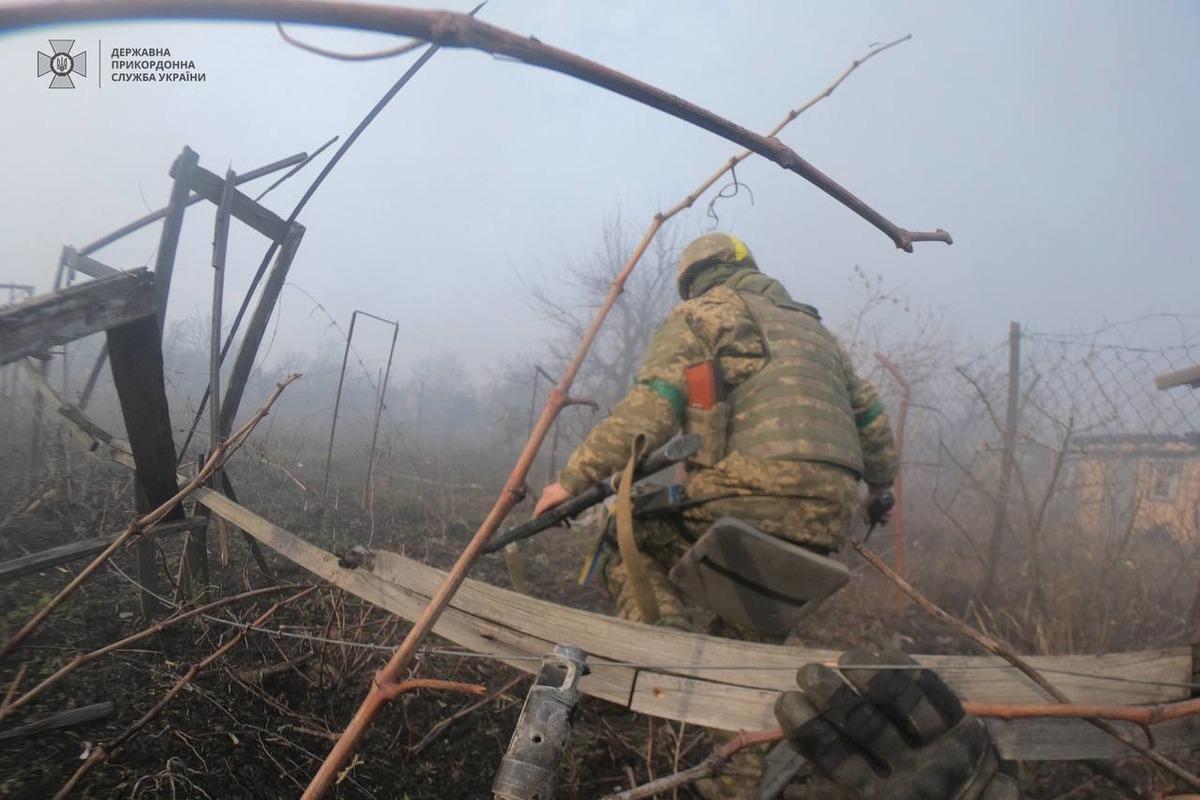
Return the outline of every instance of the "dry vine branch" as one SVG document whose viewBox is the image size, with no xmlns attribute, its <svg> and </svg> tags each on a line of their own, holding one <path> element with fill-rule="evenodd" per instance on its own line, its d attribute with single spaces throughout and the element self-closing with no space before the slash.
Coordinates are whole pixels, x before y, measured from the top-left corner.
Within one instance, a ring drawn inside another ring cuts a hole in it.
<svg viewBox="0 0 1200 800">
<path fill-rule="evenodd" d="M 520 673 L 487 696 L 457 711 L 450 716 L 433 725 L 417 744 L 409 748 L 410 754 L 414 756 L 418 754 L 429 744 L 433 741 L 448 727 L 458 720 L 495 701 L 519 683 L 530 676 Z"/>
<path fill-rule="evenodd" d="M 978 631 L 933 603 L 892 570 L 881 558 L 858 542 L 852 540 L 853 548 L 873 566 L 909 596 L 925 612 L 971 639 L 984 648 L 1006 660 L 1061 704 L 1069 704 L 1069 699 L 1008 645 Z M 1133 740 L 1123 732 L 1104 720 L 1093 717 L 1084 717 L 1090 724 L 1121 742 L 1194 788 L 1200 788 L 1200 778 L 1164 756 Z M 1200 713 L 1200 702 L 1187 713 Z M 1192 706 L 1191 702 L 1172 705 Z M 1148 737 L 1149 729 L 1145 728 Z"/>
<path fill-rule="evenodd" d="M 10 706 L 12 699 L 18 690 L 23 679 L 27 671 L 28 663 L 22 663 L 6 692 L 2 702 L 0 702 L 0 719 L 3 719 Z"/>
<path fill-rule="evenodd" d="M 61 800 L 69 795 L 87 773 L 95 766 L 111 757 L 118 749 L 158 715 L 196 676 L 235 647 L 251 629 L 262 625 L 280 608 L 313 592 L 318 587 L 310 586 L 284 600 L 275 603 L 249 625 L 244 627 L 210 655 L 192 665 L 167 693 L 150 709 L 109 743 L 97 747 L 55 796 L 55 800 Z"/>
<path fill-rule="evenodd" d="M 135 633 L 90 652 L 77 655 L 51 675 L 11 702 L 0 707 L 0 722 L 13 712 L 35 699 L 55 684 L 80 667 L 109 653 L 126 647 L 131 644 L 159 633 L 166 628 L 216 609 L 242 600 L 254 598 L 266 594 L 298 588 L 298 586 L 273 586 L 250 591 L 217 600 L 152 625 Z"/>
<path fill-rule="evenodd" d="M 202 486 L 245 441 L 258 423 L 269 413 L 269 409 L 287 386 L 300 377 L 299 373 L 292 373 L 279 382 L 259 410 L 236 431 L 214 448 L 205 463 L 194 477 L 172 497 L 152 511 L 136 520 L 123 532 L 54 597 L 49 601 L 18 631 L 0 646 L 0 660 L 14 651 L 48 616 L 59 605 L 84 582 L 118 550 L 157 524 L 194 490 Z"/>
<path fill-rule="evenodd" d="M 294 22 L 371 30 L 410 36 L 446 47 L 464 47 L 513 58 L 528 64 L 560 72 L 632 99 L 734 142 L 805 178 L 887 235 L 897 247 L 911 253 L 915 241 L 953 242 L 949 234 L 941 229 L 931 232 L 909 231 L 898 226 L 772 136 L 761 136 L 708 110 L 644 82 L 571 53 L 479 21 L 464 14 L 321 0 L 89 0 L 67 4 L 55 2 L 29 2 L 0 6 L 0 30 L 53 22 L 142 18 L 250 20 L 272 22 Z"/>
<path fill-rule="evenodd" d="M 391 699 L 406 692 L 421 689 L 431 689 L 437 691 L 446 691 L 481 696 L 486 692 L 486 687 L 478 684 L 472 684 L 436 679 L 428 679 L 415 678 L 385 685 L 380 690 L 386 693 L 392 693 Z"/>
<path fill-rule="evenodd" d="M 395 57 L 412 51 L 425 44 L 422 40 L 414 40 L 391 48 L 361 53 L 348 53 L 327 49 L 298 40 L 287 33 L 280 22 L 276 20 L 275 27 L 280 37 L 289 44 L 302 50 L 321 56 L 338 60 L 356 62 L 377 60 Z"/>
<path fill-rule="evenodd" d="M 750 746 L 781 741 L 784 737 L 782 730 L 776 730 L 749 732 L 740 732 L 738 736 L 716 750 L 696 766 L 624 791 L 604 796 L 601 800 L 637 800 L 641 798 L 650 798 L 662 793 L 719 773 L 737 752 Z"/>
<path fill-rule="evenodd" d="M 585 332 L 575 353 L 550 395 L 498 497 L 490 511 L 385 667 L 379 672 L 375 683 L 304 793 L 303 800 L 314 800 L 325 794 L 335 781 L 340 770 L 356 749 L 366 730 L 394 692 L 394 686 L 466 577 L 467 573 L 485 545 L 512 509 L 525 495 L 525 482 L 537 454 L 560 411 L 570 402 L 569 391 L 604 322 L 620 294 L 629 276 L 661 228 L 669 218 L 691 205 L 694 199 L 738 161 L 736 156 L 714 176 L 708 179 L 675 208 L 655 215 L 649 227 L 623 267 L 613 279 L 605 298 Z M 788 115 L 784 122 L 773 130 L 777 132 L 806 108 L 811 107 L 814 101 Z M 834 84 L 838 83 L 857 66 L 853 65 Z M 1 26 L 4 12 L 0 12 Z"/>
</svg>

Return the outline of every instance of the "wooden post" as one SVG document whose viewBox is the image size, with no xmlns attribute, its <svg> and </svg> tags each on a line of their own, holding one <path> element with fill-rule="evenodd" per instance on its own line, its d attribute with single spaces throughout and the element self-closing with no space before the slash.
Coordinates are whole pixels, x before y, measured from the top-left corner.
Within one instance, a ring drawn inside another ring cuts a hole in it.
<svg viewBox="0 0 1200 800">
<path fill-rule="evenodd" d="M 153 509 L 170 499 L 178 490 L 175 468 L 175 449 L 164 382 L 159 318 L 153 315 L 110 329 L 107 334 L 112 372 L 135 465 L 138 508 L 142 511 Z M 142 593 L 142 612 L 149 617 L 159 606 L 150 592 L 160 593 L 153 543 L 146 538 L 137 542 L 138 580 L 148 591 Z M 183 506 L 178 506 L 167 515 L 166 520 L 180 520 L 184 518 Z"/>
<path fill-rule="evenodd" d="M 274 265 L 269 274 L 242 341 L 229 376 L 229 384 L 221 406 L 220 429 L 222 435 L 228 435 L 235 419 L 258 351 L 298 248 L 305 232 L 305 226 L 292 222 L 284 238 Z"/>
<path fill-rule="evenodd" d="M 215 451 L 223 436 L 220 425 L 220 385 L 223 293 L 230 218 L 236 175 L 230 168 L 227 173 L 220 195 L 215 220 L 212 257 L 213 285 L 211 310 L 209 384 L 211 391 L 209 452 Z M 179 590 L 189 597 L 197 597 L 208 583 L 207 530 L 190 531 L 185 542 L 184 563 L 181 567 Z M 218 492 L 223 485 L 222 472 L 219 468 L 207 483 Z"/>
<path fill-rule="evenodd" d="M 36 394 L 33 399 L 34 407 L 34 416 L 31 437 L 31 447 L 27 472 L 27 490 L 31 490 L 36 484 L 41 464 L 41 452 L 42 448 L 41 437 L 43 418 L 43 403 L 40 395 Z M 60 260 L 57 266 L 52 288 L 55 292 L 61 288 L 66 256 L 65 249 L 60 255 Z M 49 375 L 49 367 L 48 354 L 46 354 L 40 365 L 40 376 L 43 380 L 47 380 Z"/>
<path fill-rule="evenodd" d="M 177 247 L 190 192 L 190 177 L 200 158 L 196 152 L 185 146 L 172 168 L 174 179 L 155 262 L 155 282 L 158 300 L 158 316 L 149 325 L 143 321 L 112 329 L 108 333 L 108 356 L 137 470 L 136 506 L 142 511 L 153 509 L 177 491 L 174 445 L 164 385 L 162 353 L 162 338 Z M 141 594 L 142 614 L 150 617 L 160 606 L 150 592 L 160 593 L 153 542 L 143 539 L 136 544 L 139 580 L 147 590 Z M 193 533 L 188 533 L 184 552 L 193 548 Z M 180 507 L 168 519 L 180 519 L 184 515 Z M 138 336 L 147 337 L 149 341 L 136 342 Z M 169 463 L 162 460 L 164 454 L 169 454 Z M 92 371 L 97 374 L 102 361 Z M 206 562 L 203 575 L 207 579 Z"/>
<path fill-rule="evenodd" d="M 1012 474 L 1016 461 L 1016 444 L 1019 422 L 1020 365 L 1021 328 L 1019 323 L 1011 321 L 1009 335 L 1009 358 L 1006 414 L 1003 435 L 1003 461 L 999 488 L 997 493 L 995 517 L 989 545 L 988 561 L 982 595 L 985 602 L 991 601 L 1003 547 L 1005 530 L 1008 525 L 1008 503 Z"/>
<path fill-rule="evenodd" d="M 188 204 L 190 189 L 190 182 L 193 171 L 197 166 L 199 155 L 186 146 L 171 169 L 174 181 L 162 230 L 155 263 L 155 277 L 160 300 L 160 313 L 159 326 L 160 338 L 164 323 L 178 242 L 181 231 L 184 214 Z"/>
<path fill-rule="evenodd" d="M 357 311 L 352 315 L 346 341 L 333 410 L 330 435 L 327 450 L 327 456 L 324 473 L 322 493 L 322 502 L 327 501 L 327 493 L 331 466 L 331 462 L 337 422 L 344 382 L 344 378 L 353 335 L 357 317 Z"/>
<path fill-rule="evenodd" d="M 388 361 L 385 369 L 381 373 L 379 381 L 379 394 L 369 453 L 365 493 L 364 497 L 366 503 L 370 503 L 373 496 L 373 476 L 375 464 L 378 432 L 385 405 L 386 394 L 390 373 L 394 358 L 394 352 L 398 337 L 399 322 L 390 322 L 393 326 L 393 336 L 391 342 Z"/>
</svg>

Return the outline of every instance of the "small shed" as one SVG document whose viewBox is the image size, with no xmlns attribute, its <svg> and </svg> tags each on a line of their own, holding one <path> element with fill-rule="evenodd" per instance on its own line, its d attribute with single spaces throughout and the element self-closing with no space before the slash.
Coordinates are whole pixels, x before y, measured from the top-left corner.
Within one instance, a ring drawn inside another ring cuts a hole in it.
<svg viewBox="0 0 1200 800">
<path fill-rule="evenodd" d="M 1179 542 L 1195 541 L 1200 531 L 1200 431 L 1184 434 L 1130 434 L 1078 437 L 1072 449 L 1076 485 L 1079 491 L 1079 522 L 1088 530 L 1129 530 L 1136 534 L 1165 536 Z"/>
</svg>

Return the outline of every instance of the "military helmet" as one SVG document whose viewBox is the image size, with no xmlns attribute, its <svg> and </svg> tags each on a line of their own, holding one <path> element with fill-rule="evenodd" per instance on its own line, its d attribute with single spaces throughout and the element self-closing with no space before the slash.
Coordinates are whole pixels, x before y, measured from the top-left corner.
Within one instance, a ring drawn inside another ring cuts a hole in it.
<svg viewBox="0 0 1200 800">
<path fill-rule="evenodd" d="M 681 297 L 687 298 L 688 285 L 701 267 L 719 264 L 736 265 L 743 268 L 757 270 L 757 266 L 752 255 L 743 241 L 732 235 L 724 233 L 710 233 L 693 240 L 682 252 L 676 270 L 677 286 Z"/>
</svg>

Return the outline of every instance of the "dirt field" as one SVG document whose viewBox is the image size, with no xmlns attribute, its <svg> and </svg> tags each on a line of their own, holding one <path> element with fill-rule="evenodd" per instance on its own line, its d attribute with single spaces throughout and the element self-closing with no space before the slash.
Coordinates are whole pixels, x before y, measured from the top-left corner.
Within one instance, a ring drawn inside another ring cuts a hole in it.
<svg viewBox="0 0 1200 800">
<path fill-rule="evenodd" d="M 288 636 L 253 633 L 195 681 L 117 755 L 88 774 L 74 796 L 97 798 L 296 798 L 363 697 L 371 675 L 407 628 L 405 623 L 340 592 L 326 587 L 277 613 L 268 625 Z M 486 659 L 435 652 L 421 659 L 415 674 L 483 684 L 490 698 L 482 707 L 451 721 L 476 699 L 424 692 L 406 696 L 377 721 L 336 791 L 342 798 L 486 798 L 529 683 L 528 678 Z M 6 742 L 0 750 L 0 797 L 51 798 L 98 742 L 111 740 L 155 703 L 187 669 L 237 632 L 216 620 L 194 620 L 179 625 L 80 668 L 5 724 L 17 725 L 65 708 L 111 700 L 114 713 L 101 721 Z M 585 698 L 563 771 L 560 798 L 590 798 L 696 763 L 711 749 L 702 731 L 627 713 L 603 702 Z M 25 667 L 24 690 L 73 657 L 138 631 L 148 625 L 140 614 L 137 588 L 113 568 L 89 581 L 18 654 L 0 665 L 0 686 L 7 687 Z M 89 467 L 88 475 L 57 482 L 34 510 L 7 515 L 0 540 L 0 560 L 118 528 L 130 516 L 126 474 L 117 469 Z M 834 646 L 893 639 L 913 651 L 970 652 L 969 646 L 912 610 L 895 619 L 892 590 L 866 570 L 858 570 L 851 586 L 802 632 L 806 642 Z M 375 498 L 375 543 L 445 567 L 464 544 L 490 497 L 486 486 L 458 495 L 452 514 L 432 496 L 394 494 Z M 245 454 L 231 471 L 244 503 L 316 543 L 340 553 L 372 526 L 371 516 L 356 502 L 340 500 L 337 509 L 320 515 L 296 483 Z M 609 602 L 597 589 L 578 589 L 572 580 L 582 548 L 570 532 L 553 532 L 526 550 L 526 569 L 537 595 L 578 607 L 606 610 Z M 18 579 L 0 592 L 0 618 L 9 633 L 70 578 L 78 563 Z M 1024 772 L 1037 797 L 1119 797 L 1082 767 L 1051 765 Z M 239 535 L 229 537 L 229 567 L 220 566 L 218 536 L 210 531 L 213 596 L 229 596 L 266 584 Z M 279 597 L 269 596 L 221 608 L 213 616 L 246 622 Z M 179 536 L 160 540 L 161 579 L 168 587 L 181 545 Z M 306 584 L 310 576 L 268 552 L 274 576 L 284 583 Z M 501 559 L 482 561 L 473 575 L 504 586 L 509 582 Z M 132 553 L 124 551 L 113 561 L 127 575 L 135 575 Z M 5 509 L 28 507 L 30 495 L 10 491 Z M 1143 769 L 1130 764 L 1124 773 L 1138 775 Z M 433 648 L 455 649 L 435 639 Z"/>
</svg>

